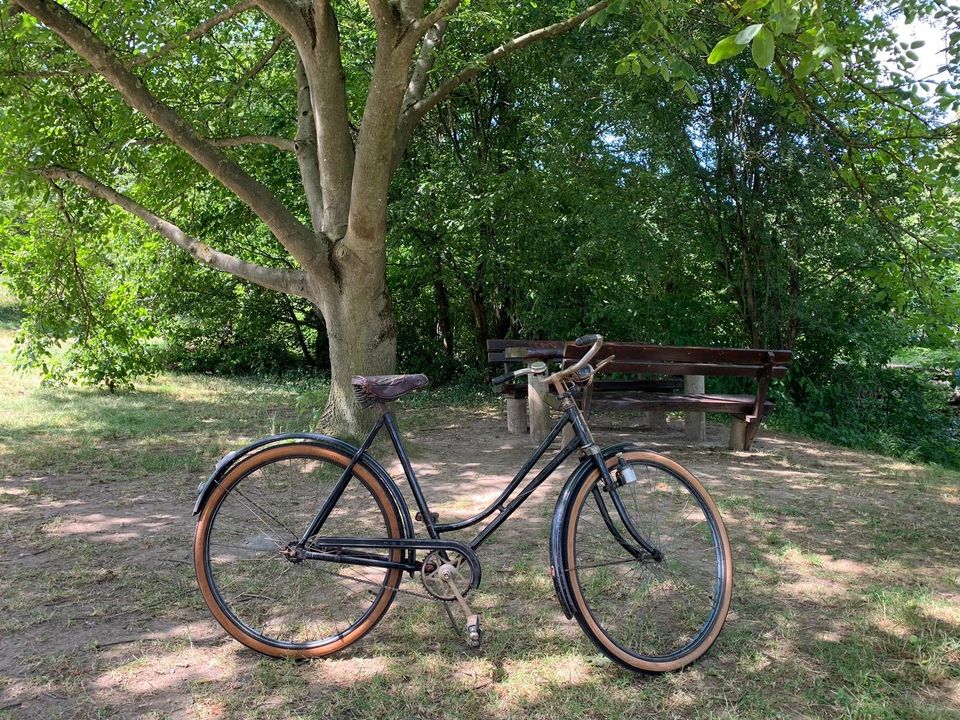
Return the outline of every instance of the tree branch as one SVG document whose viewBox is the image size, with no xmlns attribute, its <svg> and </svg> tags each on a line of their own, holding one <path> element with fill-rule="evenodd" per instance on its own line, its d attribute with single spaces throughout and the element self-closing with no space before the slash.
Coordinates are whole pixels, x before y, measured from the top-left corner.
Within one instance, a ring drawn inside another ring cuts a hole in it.
<svg viewBox="0 0 960 720">
<path fill-rule="evenodd" d="M 244 11 L 255 7 L 255 0 L 240 0 L 242 1 L 203 21 L 181 38 L 171 41 L 154 50 L 139 54 L 130 59 L 130 64 L 136 66 L 148 63 L 157 57 L 174 51 L 187 44 L 196 40 L 210 32 L 214 28 Z"/>
<path fill-rule="evenodd" d="M 534 43 L 563 34 L 581 25 L 587 20 L 608 7 L 612 0 L 602 0 L 575 16 L 514 38 L 491 51 L 446 81 L 431 95 L 415 104 L 405 113 L 402 125 L 408 124 L 415 126 L 426 114 L 463 84 L 470 81 L 488 67 L 508 57 L 514 53 Z M 444 7 L 451 4 L 456 5 L 455 0 L 445 0 L 427 19 L 433 17 Z"/>
<path fill-rule="evenodd" d="M 393 24 L 393 20 L 392 11 L 388 0 L 368 0 L 368 5 L 375 22 L 378 32 Z"/>
<path fill-rule="evenodd" d="M 311 93 L 303 64 L 298 55 L 296 69 L 297 93 L 297 130 L 295 148 L 301 177 L 314 229 L 317 233 L 323 230 L 324 212 L 322 182 L 319 165 L 315 119 L 311 101 Z"/>
<path fill-rule="evenodd" d="M 422 36 L 441 20 L 447 17 L 456 10 L 459 5 L 461 0 L 441 0 L 436 8 L 430 13 L 417 22 L 414 28 L 414 33 L 418 36 Z"/>
<path fill-rule="evenodd" d="M 251 176 L 238 164 L 226 156 L 212 143 L 204 139 L 170 107 L 155 97 L 140 78 L 133 74 L 121 61 L 86 25 L 53 0 L 12 0 L 56 33 L 118 91 L 128 105 L 141 113 L 215 178 L 232 191 L 256 213 L 276 237 L 301 264 L 308 267 L 315 262 L 315 235 L 264 185 Z"/>
<path fill-rule="evenodd" d="M 354 160 L 354 150 L 347 110 L 348 106 L 337 19 L 329 0 L 317 0 L 301 5 L 285 0 L 256 0 L 261 9 L 285 29 L 293 39 L 308 82 L 316 137 L 316 150 L 323 193 L 324 213 L 322 232 L 329 240 L 336 242 L 346 234 L 350 207 Z"/>
<path fill-rule="evenodd" d="M 295 141 L 283 137 L 264 135 L 243 135 L 237 136 L 214 138 L 206 138 L 207 142 L 217 147 L 233 147 L 245 145 L 266 145 L 275 147 L 283 151 L 292 153 L 296 153 Z M 142 138 L 130 141 L 133 145 L 154 145 L 170 143 L 170 139 L 166 137 L 156 137 L 154 138 Z"/>
<path fill-rule="evenodd" d="M 245 84 L 251 80 L 263 70 L 272 59 L 289 37 L 285 31 L 279 34 L 274 40 L 271 46 L 263 56 L 250 68 L 245 73 L 236 83 L 224 99 L 223 106 L 230 106 Z"/>
<path fill-rule="evenodd" d="M 411 76 L 403 103 L 403 109 L 405 110 L 414 105 L 422 99 L 425 92 L 428 75 L 435 65 L 437 49 L 441 43 L 449 22 L 445 17 L 430 28 L 425 34 L 418 57 Z"/>
<path fill-rule="evenodd" d="M 40 171 L 40 175 L 49 181 L 66 180 L 84 189 L 91 195 L 110 203 L 139 218 L 153 230 L 162 235 L 205 265 L 266 288 L 287 294 L 295 295 L 309 299 L 305 272 L 298 270 L 271 268 L 244 261 L 236 257 L 222 252 L 185 234 L 179 227 L 155 214 L 129 197 L 79 171 L 61 167 L 51 167 Z"/>
<path fill-rule="evenodd" d="M 308 39 L 309 33 L 309 27 L 305 17 L 300 8 L 287 0 L 255 0 L 258 7 L 291 35 L 296 43 L 300 45 Z"/>
</svg>

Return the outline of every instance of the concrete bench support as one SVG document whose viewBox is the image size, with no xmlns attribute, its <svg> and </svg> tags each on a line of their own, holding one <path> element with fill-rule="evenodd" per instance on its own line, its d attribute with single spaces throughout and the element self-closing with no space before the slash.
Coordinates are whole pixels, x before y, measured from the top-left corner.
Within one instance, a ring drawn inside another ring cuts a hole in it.
<svg viewBox="0 0 960 720">
<path fill-rule="evenodd" d="M 706 438 L 706 414 L 702 412 L 685 412 L 685 436 L 687 440 L 703 442 Z M 700 375 L 688 375 L 683 377 L 684 385 L 684 393 L 690 395 L 701 395 L 705 393 L 705 377 Z"/>
<path fill-rule="evenodd" d="M 651 429 L 657 431 L 665 431 L 667 426 L 666 415 L 666 411 L 656 409 L 647 411 L 648 424 Z"/>
<path fill-rule="evenodd" d="M 528 378 L 528 407 L 530 436 L 533 441 L 539 443 L 546 437 L 551 428 L 550 408 L 545 401 L 545 396 L 549 387 L 545 384 L 540 377 L 530 374 Z"/>
<path fill-rule="evenodd" d="M 731 418 L 729 442 L 728 449 L 741 451 L 747 449 L 747 423 L 741 419 L 735 417 Z"/>
<path fill-rule="evenodd" d="M 507 422 L 508 434 L 523 434 L 527 432 L 528 421 L 527 402 L 527 398 L 520 398 L 508 397 L 506 400 Z"/>
</svg>

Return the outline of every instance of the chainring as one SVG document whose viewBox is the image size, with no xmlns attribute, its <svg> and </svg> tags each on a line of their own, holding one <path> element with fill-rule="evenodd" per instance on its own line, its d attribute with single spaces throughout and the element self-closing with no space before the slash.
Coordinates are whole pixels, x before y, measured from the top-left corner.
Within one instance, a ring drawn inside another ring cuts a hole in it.
<svg viewBox="0 0 960 720">
<path fill-rule="evenodd" d="M 454 571 L 451 579 L 462 596 L 466 595 L 472 587 L 473 583 L 472 569 L 465 556 L 458 552 L 450 550 L 431 551 L 424 559 L 421 569 L 420 576 L 423 586 L 432 597 L 445 601 L 453 601 L 457 599 L 448 582 L 440 577 L 441 568 L 445 566 L 452 566 Z"/>
</svg>

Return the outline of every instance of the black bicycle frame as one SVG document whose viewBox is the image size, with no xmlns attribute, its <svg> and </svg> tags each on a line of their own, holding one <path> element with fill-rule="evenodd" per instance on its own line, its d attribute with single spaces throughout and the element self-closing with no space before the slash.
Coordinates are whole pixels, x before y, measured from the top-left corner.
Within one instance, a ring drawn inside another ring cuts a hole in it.
<svg viewBox="0 0 960 720">
<path fill-rule="evenodd" d="M 488 507 L 467 519 L 451 523 L 435 523 L 392 414 L 384 409 L 380 417 L 343 471 L 332 491 L 299 541 L 298 546 L 304 558 L 417 570 L 418 566 L 413 560 L 398 562 L 362 553 L 339 554 L 327 551 L 315 552 L 306 549 L 308 542 L 335 547 L 341 539 L 315 537 L 344 492 L 354 468 L 382 430 L 386 428 L 414 497 L 419 513 L 431 540 L 419 541 L 412 538 L 389 541 L 371 538 L 353 538 L 344 544 L 353 548 L 461 550 L 469 558 L 493 532 L 497 530 L 563 462 L 579 448 L 591 455 L 603 479 L 603 487 L 608 491 L 629 535 L 639 544 L 641 548 L 632 548 L 616 527 L 599 493 L 594 493 L 605 522 L 618 542 L 636 555 L 642 549 L 659 561 L 659 553 L 640 534 L 625 511 L 616 491 L 617 484 L 613 479 L 576 404 L 567 396 L 563 403 L 564 414 L 509 483 Z M 575 437 L 562 448 L 520 491 L 513 499 L 507 502 L 568 424 L 573 426 Z M 440 540 L 440 534 L 460 530 L 478 525 L 495 513 L 499 513 L 484 526 L 468 544 Z"/>
<path fill-rule="evenodd" d="M 340 498 L 348 483 L 353 469 L 363 455 L 371 446 L 382 429 L 386 428 L 412 492 L 420 514 L 430 538 L 436 540 L 444 533 L 456 531 L 477 525 L 495 513 L 500 512 L 477 535 L 468 545 L 474 551 L 519 508 L 528 497 L 572 454 L 583 444 L 593 442 L 590 437 L 583 438 L 577 423 L 566 412 L 523 466 L 495 500 L 486 508 L 468 519 L 448 524 L 435 523 L 428 504 L 401 438 L 393 416 L 389 411 L 384 411 L 344 470 L 331 492 L 298 543 L 301 548 L 317 533 Z M 528 482 L 514 499 L 507 503 L 507 499 L 511 496 L 569 423 L 574 426 L 577 436 L 565 446 Z"/>
</svg>

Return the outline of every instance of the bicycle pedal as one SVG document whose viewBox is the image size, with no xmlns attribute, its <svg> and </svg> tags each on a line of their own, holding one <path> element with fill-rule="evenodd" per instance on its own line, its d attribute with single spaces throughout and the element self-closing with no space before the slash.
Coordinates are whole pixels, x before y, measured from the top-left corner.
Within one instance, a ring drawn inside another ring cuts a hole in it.
<svg viewBox="0 0 960 720">
<path fill-rule="evenodd" d="M 475 649 L 480 648 L 482 640 L 482 631 L 479 616 L 475 614 L 468 616 L 466 627 L 467 641 L 470 647 Z"/>
<path fill-rule="evenodd" d="M 439 520 L 439 513 L 431 511 L 429 514 L 433 523 L 436 524 Z M 418 511 L 415 516 L 416 521 L 424 522 L 424 517 L 422 512 Z"/>
</svg>

